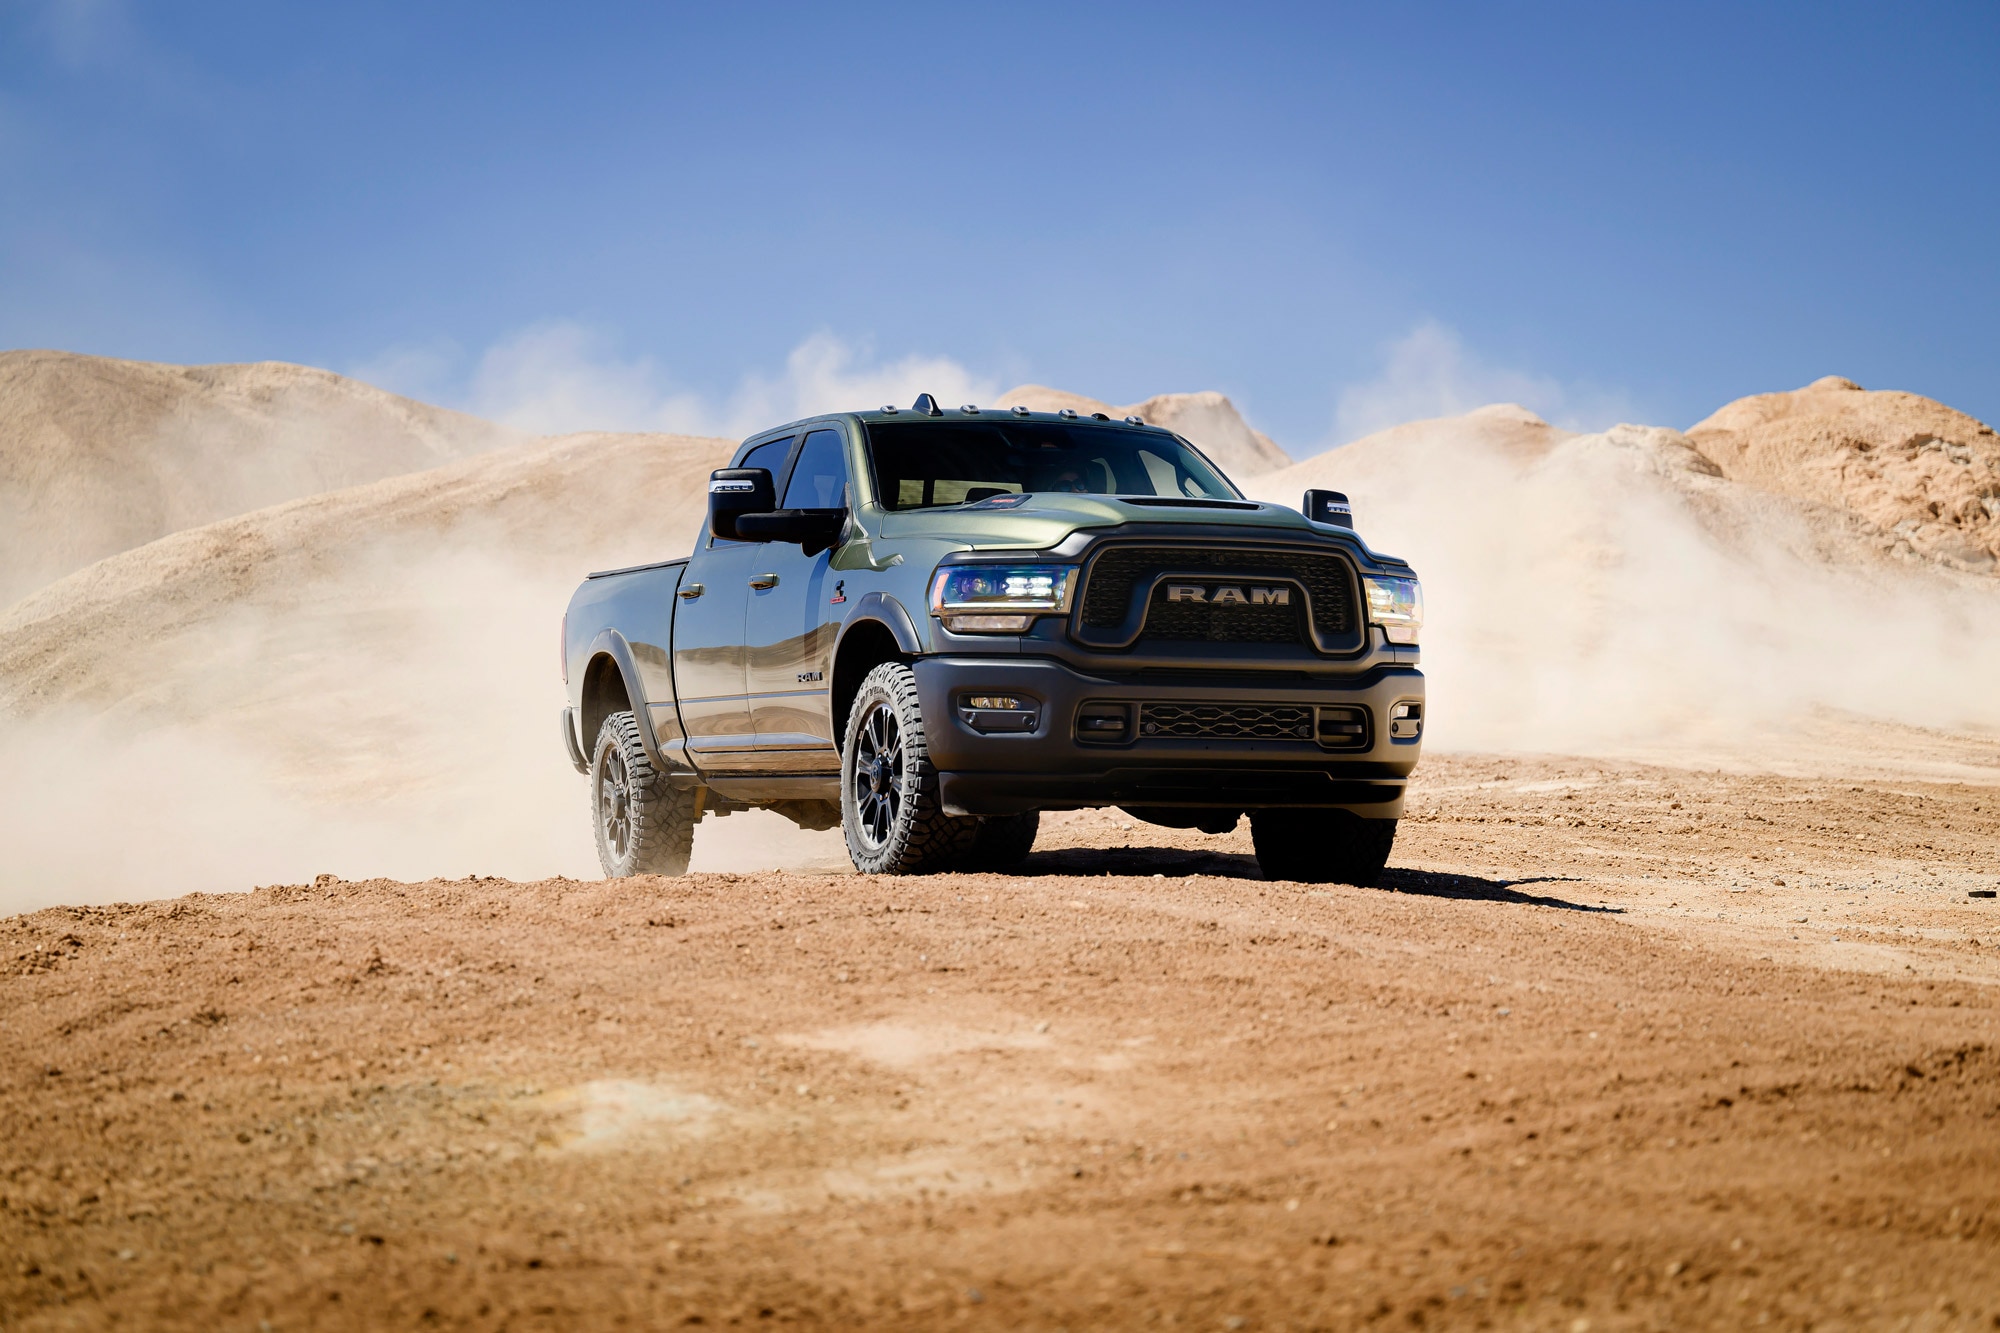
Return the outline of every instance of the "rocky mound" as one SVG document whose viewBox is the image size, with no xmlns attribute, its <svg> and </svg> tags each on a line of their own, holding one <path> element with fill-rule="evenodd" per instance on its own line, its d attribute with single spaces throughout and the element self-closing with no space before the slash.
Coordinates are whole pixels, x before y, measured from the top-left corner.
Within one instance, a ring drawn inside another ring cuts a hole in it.
<svg viewBox="0 0 2000 1333">
<path fill-rule="evenodd" d="M 1238 481 L 1284 467 L 1291 461 L 1288 455 L 1268 437 L 1250 427 L 1226 395 L 1214 391 L 1158 395 L 1139 403 L 1118 408 L 1094 399 L 1038 385 L 1023 385 L 1001 396 L 1000 406 L 1025 406 L 1038 411 L 1057 411 L 1066 408 L 1085 414 L 1101 411 L 1115 420 L 1134 414 L 1151 423 L 1177 432 L 1200 448 L 1231 477 Z"/>
<path fill-rule="evenodd" d="M 1731 403 L 1687 431 L 1688 439 L 1730 479 L 1773 492 L 1853 512 L 1884 534 L 1898 552 L 1970 571 L 1991 572 L 2000 566 L 2000 436 L 1980 421 L 1921 395 L 1896 391 L 1867 391 L 1851 381 L 1831 375 L 1796 391 L 1749 396 Z"/>
<path fill-rule="evenodd" d="M 281 363 L 186 367 L 43 351 L 0 352 L 0 605 L 92 562 L 180 530 L 308 495 L 429 468 L 518 439 L 490 423 L 397 396 L 324 370 Z"/>
</svg>

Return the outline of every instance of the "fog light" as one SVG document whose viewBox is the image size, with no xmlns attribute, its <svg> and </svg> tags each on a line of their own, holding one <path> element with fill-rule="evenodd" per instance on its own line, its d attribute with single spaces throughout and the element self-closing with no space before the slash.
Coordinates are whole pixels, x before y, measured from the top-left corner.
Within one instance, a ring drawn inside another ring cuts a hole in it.
<svg viewBox="0 0 2000 1333">
<path fill-rule="evenodd" d="M 968 727 L 983 734 L 998 732 L 1029 732 L 1034 730 L 1038 722 L 1037 701 L 1018 696 L 996 695 L 962 695 L 959 714 Z"/>
<path fill-rule="evenodd" d="M 1422 702 L 1404 701 L 1393 705 L 1390 711 L 1389 733 L 1392 740 L 1413 740 L 1421 736 L 1423 707 Z"/>
</svg>

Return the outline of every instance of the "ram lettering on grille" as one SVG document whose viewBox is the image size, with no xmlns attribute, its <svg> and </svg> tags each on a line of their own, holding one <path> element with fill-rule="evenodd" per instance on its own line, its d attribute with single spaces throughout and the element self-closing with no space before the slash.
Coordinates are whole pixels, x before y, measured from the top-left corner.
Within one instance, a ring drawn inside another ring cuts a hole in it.
<svg viewBox="0 0 2000 1333">
<path fill-rule="evenodd" d="M 1286 606 L 1291 605 L 1291 589 L 1287 587 L 1247 587 L 1229 586 L 1209 587 L 1187 584 L 1167 584 L 1167 601 L 1171 603 L 1189 602 L 1215 605 Z"/>
</svg>

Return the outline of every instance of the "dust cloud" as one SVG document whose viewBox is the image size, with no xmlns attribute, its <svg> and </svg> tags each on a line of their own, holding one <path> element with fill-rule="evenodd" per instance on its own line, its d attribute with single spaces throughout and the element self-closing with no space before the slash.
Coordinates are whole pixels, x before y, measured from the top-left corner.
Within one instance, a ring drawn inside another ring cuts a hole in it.
<svg viewBox="0 0 2000 1333">
<path fill-rule="evenodd" d="M 1562 441 L 1532 464 L 1448 432 L 1393 450 L 1334 451 L 1251 486 L 1262 497 L 1296 505 L 1298 484 L 1344 488 L 1354 499 L 1358 528 L 1371 545 L 1412 561 L 1425 588 L 1424 668 L 1429 681 L 1431 745 L 1459 749 L 1674 756 L 1698 762 L 1738 762 L 1797 745 L 1849 717 L 1930 728 L 1983 731 L 2000 726 L 2000 584 L 1885 557 L 1879 539 L 1851 516 L 1726 481 L 1673 430 L 1622 426 Z"/>
<path fill-rule="evenodd" d="M 259 584 L 244 602 L 157 637 L 135 623 L 131 637 L 97 645 L 88 689 L 50 710 L 0 720 L 0 915 L 49 905 L 137 899 L 310 880 L 317 875 L 411 880 L 479 874 L 521 879 L 598 877 L 584 778 L 569 765 L 555 722 L 564 701 L 556 639 L 562 610 L 582 571 L 505 558 L 502 535 L 476 525 L 433 541 L 385 540 L 368 543 L 307 579 Z M 808 833 L 773 814 L 750 812 L 705 820 L 697 831 L 694 869 L 847 868 L 839 833 Z"/>
</svg>

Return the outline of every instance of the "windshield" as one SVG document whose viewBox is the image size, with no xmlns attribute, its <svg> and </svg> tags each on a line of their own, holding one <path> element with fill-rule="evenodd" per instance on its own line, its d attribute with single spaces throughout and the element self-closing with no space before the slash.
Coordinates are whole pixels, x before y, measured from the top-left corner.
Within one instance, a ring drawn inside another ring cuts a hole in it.
<svg viewBox="0 0 2000 1333">
<path fill-rule="evenodd" d="M 1240 495 L 1211 465 L 1169 433 L 1097 425 L 1010 420 L 954 422 L 879 422 L 866 427 L 878 498 L 886 508 L 901 510 L 975 502 L 1010 493 L 1057 492 L 1120 496 L 1239 499 Z"/>
</svg>

